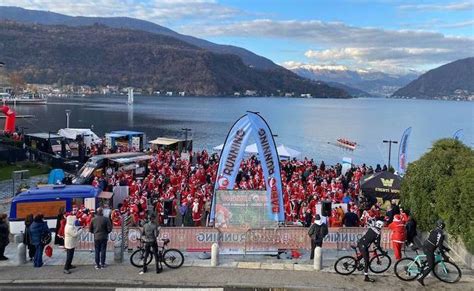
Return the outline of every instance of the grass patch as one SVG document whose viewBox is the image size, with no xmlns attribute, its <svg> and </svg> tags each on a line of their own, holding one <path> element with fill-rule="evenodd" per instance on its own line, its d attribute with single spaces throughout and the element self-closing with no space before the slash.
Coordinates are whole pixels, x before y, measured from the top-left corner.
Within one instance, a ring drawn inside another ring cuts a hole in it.
<svg viewBox="0 0 474 291">
<path fill-rule="evenodd" d="M 11 165 L 4 162 L 0 162 L 0 181 L 12 179 L 12 173 L 13 171 L 24 170 L 29 170 L 30 172 L 29 171 L 30 176 L 35 176 L 39 175 L 48 174 L 50 170 L 50 167 L 40 163 L 34 163 L 26 161 L 27 162 L 19 162 Z"/>
</svg>

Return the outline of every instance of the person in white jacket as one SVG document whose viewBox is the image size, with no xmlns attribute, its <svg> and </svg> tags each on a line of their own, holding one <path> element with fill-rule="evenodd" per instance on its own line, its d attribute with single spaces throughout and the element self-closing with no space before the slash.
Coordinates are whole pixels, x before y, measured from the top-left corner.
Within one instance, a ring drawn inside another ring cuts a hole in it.
<svg viewBox="0 0 474 291">
<path fill-rule="evenodd" d="M 64 242 L 64 246 L 66 250 L 67 254 L 66 263 L 65 262 L 64 273 L 69 274 L 71 273 L 70 269 L 74 269 L 76 267 L 72 265 L 72 262 L 75 249 L 78 243 L 80 233 L 82 232 L 82 228 L 76 226 L 76 215 L 71 215 L 66 218 L 66 224 L 64 234 L 65 232 Z"/>
</svg>

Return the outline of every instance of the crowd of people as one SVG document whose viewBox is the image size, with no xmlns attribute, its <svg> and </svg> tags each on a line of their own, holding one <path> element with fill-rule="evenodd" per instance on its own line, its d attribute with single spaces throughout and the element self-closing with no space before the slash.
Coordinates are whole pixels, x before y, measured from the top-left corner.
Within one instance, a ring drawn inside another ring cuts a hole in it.
<svg viewBox="0 0 474 291">
<path fill-rule="evenodd" d="M 210 210 L 213 190 L 218 168 L 219 157 L 216 153 L 210 154 L 206 151 L 191 153 L 189 158 L 183 158 L 177 151 L 159 150 L 152 153 L 145 176 L 135 176 L 132 171 L 117 171 L 107 170 L 93 179 L 92 185 L 107 191 L 113 191 L 114 186 L 128 186 L 129 192 L 127 198 L 122 201 L 116 209 L 111 210 L 111 218 L 114 226 L 121 226 L 121 216 L 126 215 L 130 224 L 136 226 L 146 217 L 147 211 L 154 210 L 159 225 L 176 226 L 178 221 L 185 226 L 200 226 L 206 223 Z M 334 205 L 328 221 L 330 227 L 349 226 L 347 227 L 366 226 L 368 220 L 382 217 L 381 205 L 360 195 L 360 180 L 365 175 L 384 170 L 379 165 L 374 169 L 364 164 L 350 169 L 343 173 L 341 164 L 326 166 L 324 162 L 318 164 L 312 159 L 304 158 L 281 161 L 281 172 L 286 223 L 302 225 L 308 227 L 318 214 L 323 215 L 317 206 L 323 201 L 329 201 Z M 265 181 L 261 164 L 255 155 L 243 160 L 236 178 L 235 189 L 250 190 L 265 190 Z M 92 218 L 93 214 L 82 206 L 77 206 L 76 214 L 82 225 L 86 225 Z"/>
</svg>

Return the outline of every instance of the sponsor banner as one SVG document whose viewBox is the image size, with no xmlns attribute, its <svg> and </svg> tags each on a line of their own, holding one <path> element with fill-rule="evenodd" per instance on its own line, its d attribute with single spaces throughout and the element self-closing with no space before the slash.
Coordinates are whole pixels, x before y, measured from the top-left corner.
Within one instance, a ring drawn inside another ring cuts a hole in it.
<svg viewBox="0 0 474 291">
<path fill-rule="evenodd" d="M 309 251 L 311 243 L 308 234 L 308 228 L 298 227 L 265 228 L 257 229 L 233 228 L 179 227 L 170 227 L 168 228 L 161 228 L 160 234 L 160 238 L 166 238 L 170 239 L 170 243 L 168 247 L 190 252 L 197 252 L 210 251 L 212 244 L 217 242 L 221 253 L 226 254 L 239 254 L 259 252 L 274 252 L 278 250 L 297 249 Z M 329 233 L 324 240 L 323 244 L 323 248 L 328 249 L 350 249 L 350 245 L 355 245 L 360 238 L 364 235 L 367 229 L 362 227 L 352 228 L 340 227 L 342 228 L 329 228 Z M 94 236 L 85 229 L 79 239 L 77 250 L 94 250 Z M 135 249 L 139 244 L 141 233 L 139 228 L 130 228 L 128 236 L 128 249 Z M 109 235 L 107 250 L 111 252 L 114 248 L 114 244 L 122 239 L 120 228 L 115 228 Z M 383 249 L 391 249 L 390 237 L 391 233 L 389 229 L 384 229 L 382 235 L 382 240 L 381 245 Z"/>
<path fill-rule="evenodd" d="M 341 171 L 342 175 L 345 175 L 347 171 L 349 171 L 352 167 L 352 158 L 348 157 L 343 157 L 342 162 L 342 167 Z"/>
<path fill-rule="evenodd" d="M 267 198 L 267 216 L 275 221 L 284 221 L 283 195 L 279 163 L 279 158 L 273 138 L 272 132 L 263 118 L 259 115 L 255 113 L 249 112 L 238 120 L 230 130 L 223 147 L 217 173 L 217 177 L 214 189 L 214 194 L 219 190 L 230 190 L 234 189 L 235 182 L 245 151 L 245 147 L 250 136 L 255 139 L 262 168 L 266 184 Z M 210 218 L 211 221 L 215 221 L 216 215 L 216 195 L 213 195 L 213 200 Z"/>
<path fill-rule="evenodd" d="M 267 192 L 259 190 L 218 190 L 215 195 L 216 195 L 216 213 L 214 226 L 218 228 L 234 227 L 247 228 L 276 227 L 277 223 L 272 216 L 267 216 L 267 205 L 269 204 L 267 200 Z"/>
<path fill-rule="evenodd" d="M 245 152 L 245 148 L 253 128 L 247 115 L 244 115 L 235 123 L 229 132 L 222 150 L 217 173 L 217 177 L 214 189 L 214 193 L 220 189 L 233 189 L 243 156 Z M 215 214 L 215 194 L 213 197 L 213 205 L 210 216 L 211 220 L 214 220 Z"/>
<path fill-rule="evenodd" d="M 407 151 L 409 137 L 411 133 L 412 127 L 408 127 L 404 132 L 401 138 L 399 146 L 398 163 L 398 171 L 399 175 L 403 175 L 405 174 L 408 162 Z"/>
<path fill-rule="evenodd" d="M 254 128 L 254 134 L 265 179 L 267 192 L 267 204 L 267 211 L 269 218 L 271 218 L 275 221 L 284 221 L 283 194 L 280 170 L 279 162 L 279 158 L 274 140 L 273 135 L 268 125 L 262 117 L 255 113 L 249 112 L 248 116 Z"/>
</svg>

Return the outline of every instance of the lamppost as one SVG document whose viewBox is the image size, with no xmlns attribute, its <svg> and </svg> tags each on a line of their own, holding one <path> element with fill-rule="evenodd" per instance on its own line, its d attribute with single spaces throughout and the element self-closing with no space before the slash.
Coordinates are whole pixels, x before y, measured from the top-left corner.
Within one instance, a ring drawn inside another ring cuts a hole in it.
<svg viewBox="0 0 474 291">
<path fill-rule="evenodd" d="M 388 163 L 388 170 L 390 170 L 391 162 L 391 147 L 392 143 L 394 144 L 398 144 L 398 141 L 392 140 L 383 140 L 383 143 L 387 143 L 389 144 L 389 148 Z"/>
<path fill-rule="evenodd" d="M 188 132 L 192 130 L 189 128 L 182 128 L 181 130 L 185 132 L 185 149 L 187 152 L 188 146 L 188 141 L 187 143 L 188 137 Z"/>
<path fill-rule="evenodd" d="M 66 118 L 66 128 L 69 128 L 69 118 L 71 111 L 72 110 L 67 109 L 65 110 Z"/>
</svg>

